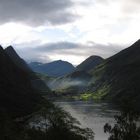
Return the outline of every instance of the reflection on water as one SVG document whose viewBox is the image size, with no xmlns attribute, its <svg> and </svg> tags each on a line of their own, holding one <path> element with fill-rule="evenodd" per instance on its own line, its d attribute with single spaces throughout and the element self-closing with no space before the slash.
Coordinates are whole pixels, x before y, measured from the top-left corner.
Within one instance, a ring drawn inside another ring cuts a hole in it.
<svg viewBox="0 0 140 140">
<path fill-rule="evenodd" d="M 103 128 L 104 124 L 107 123 L 113 124 L 114 120 L 113 116 L 117 113 L 117 111 L 113 109 L 106 103 L 96 103 L 90 102 L 78 101 L 66 102 L 62 102 L 58 101 L 60 102 L 56 102 L 54 103 L 60 106 L 65 110 L 69 112 L 73 117 L 77 118 L 77 120 L 79 120 L 82 126 L 82 127 L 86 127 L 90 128 L 94 131 L 95 135 L 95 140 L 107 140 L 108 136 L 108 135 L 104 133 Z"/>
</svg>

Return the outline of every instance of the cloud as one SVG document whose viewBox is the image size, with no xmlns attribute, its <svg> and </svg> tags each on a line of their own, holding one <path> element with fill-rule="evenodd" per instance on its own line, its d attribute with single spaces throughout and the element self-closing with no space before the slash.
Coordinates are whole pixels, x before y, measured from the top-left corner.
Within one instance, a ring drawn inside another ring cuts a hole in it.
<svg viewBox="0 0 140 140">
<path fill-rule="evenodd" d="M 9 22 L 17 22 L 29 24 L 33 26 L 41 25 L 46 23 L 55 25 L 58 24 L 62 24 L 66 23 L 71 22 L 78 16 L 74 14 L 70 8 L 74 6 L 74 2 L 73 2 L 70 0 L 0 0 L 0 22 L 1 24 Z"/>
<path fill-rule="evenodd" d="M 139 7 L 140 1 L 138 0 L 122 0 L 122 12 L 126 13 L 127 14 L 131 15 L 135 13 L 137 14 L 140 13 L 140 11 Z"/>
<path fill-rule="evenodd" d="M 67 50 L 74 49 L 78 47 L 79 47 L 80 44 L 76 43 L 68 42 L 56 42 L 54 43 L 50 43 L 44 44 L 40 46 L 36 46 L 36 50 L 43 52 L 46 51 L 48 52 L 49 50 L 49 52 L 61 50 L 62 51 L 63 50 Z"/>
<path fill-rule="evenodd" d="M 102 55 L 102 57 L 108 57 L 110 56 L 105 54 L 112 54 L 116 52 L 121 49 L 123 48 L 119 45 L 109 44 L 104 45 L 102 44 L 98 44 L 91 41 L 85 44 L 69 42 L 63 42 L 49 43 L 38 46 L 37 46 L 33 49 L 36 50 L 36 51 L 44 53 L 44 52 L 51 53 L 59 53 L 67 55 L 83 55 L 85 56 L 98 54 L 96 55 Z M 104 52 L 104 54 L 101 53 Z"/>
<path fill-rule="evenodd" d="M 6 45 L 15 44 L 17 50 L 22 57 L 29 61 L 39 61 L 46 62 L 54 60 L 61 59 L 71 62 L 74 64 L 78 64 L 86 58 L 91 55 L 99 55 L 106 58 L 114 54 L 128 46 L 133 42 L 140 38 L 140 10 L 139 6 L 140 2 L 139 0 L 116 0 L 118 1 L 110 0 L 56 0 L 0 0 L 0 24 L 5 23 L 5 24 L 0 26 L 0 40 L 2 45 Z M 8 22 L 13 22 L 11 23 L 6 23 Z"/>
<path fill-rule="evenodd" d="M 28 62 L 42 62 L 46 63 L 52 61 L 47 53 L 42 53 L 35 50 L 31 48 L 24 48 L 14 47 L 17 52 L 19 56 Z"/>
<path fill-rule="evenodd" d="M 13 22 L 12 25 L 9 23 L 0 26 L 0 40 L 2 45 L 4 44 L 25 43 L 30 42 L 34 40 L 40 40 L 44 43 L 45 42 L 53 42 L 53 41 L 57 42 L 59 41 L 80 42 L 84 43 L 88 41 L 93 41 L 100 44 L 101 43 L 123 44 L 127 44 L 132 42 L 138 39 L 140 35 L 140 30 L 139 26 L 140 22 L 140 15 L 139 0 L 116 0 L 118 1 L 110 0 L 64 0 L 18 0 L 0 0 L 0 24 L 8 22 Z M 39 27 L 42 27 L 41 31 L 38 30 Z M 66 25 L 65 23 L 70 23 Z M 39 25 L 42 26 L 35 27 Z M 60 24 L 64 25 L 59 26 Z M 26 23 L 27 25 L 23 25 Z M 56 25 L 58 26 L 51 26 Z"/>
<path fill-rule="evenodd" d="M 102 44 L 97 44 L 93 42 L 88 42 L 87 44 L 83 44 L 70 42 L 57 42 L 55 43 L 49 43 L 34 47 L 30 47 L 30 46 L 25 48 L 23 47 L 16 47 L 16 48 L 21 56 L 22 57 L 27 60 L 30 61 L 36 61 L 47 62 L 61 59 L 67 61 L 68 61 L 76 65 L 82 62 L 83 60 L 92 55 L 98 55 L 105 58 L 109 57 L 114 54 L 118 52 L 122 49 L 122 46 L 117 45 L 113 44 L 104 45 Z"/>
</svg>

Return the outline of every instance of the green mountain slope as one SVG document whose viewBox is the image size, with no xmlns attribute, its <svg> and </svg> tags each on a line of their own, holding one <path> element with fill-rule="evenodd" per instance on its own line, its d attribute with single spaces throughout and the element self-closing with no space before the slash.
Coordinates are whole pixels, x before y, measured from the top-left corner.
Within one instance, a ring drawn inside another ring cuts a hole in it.
<svg viewBox="0 0 140 140">
<path fill-rule="evenodd" d="M 109 58 L 104 61 L 104 62 L 91 72 L 92 75 L 96 80 L 95 79 L 93 83 L 92 81 L 89 88 L 91 92 L 92 91 L 97 94 L 98 93 L 104 92 L 105 97 L 103 98 L 108 99 L 114 102 L 121 103 L 123 99 L 124 100 L 128 100 L 133 104 L 138 107 L 140 107 L 140 61 L 140 40 L 138 40 L 138 41 L 128 48 Z"/>
</svg>

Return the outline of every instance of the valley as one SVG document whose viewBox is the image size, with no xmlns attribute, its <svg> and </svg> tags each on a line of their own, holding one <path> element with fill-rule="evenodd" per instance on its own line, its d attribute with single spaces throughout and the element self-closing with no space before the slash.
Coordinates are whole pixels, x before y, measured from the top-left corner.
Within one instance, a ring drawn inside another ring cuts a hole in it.
<svg viewBox="0 0 140 140">
<path fill-rule="evenodd" d="M 95 134 L 94 140 L 107 140 L 109 137 L 109 135 L 105 134 L 103 128 L 106 123 L 113 125 L 115 124 L 114 116 L 117 115 L 123 103 L 127 106 L 132 106 L 130 107 L 138 112 L 140 107 L 139 100 L 140 95 L 139 92 L 139 83 L 140 75 L 139 71 L 140 65 L 140 57 L 138 56 L 140 45 L 140 40 L 139 40 L 128 48 L 109 58 L 105 60 L 97 56 L 92 56 L 86 59 L 86 60 L 76 67 L 74 71 L 62 76 L 54 77 L 47 76 L 42 73 L 40 77 L 49 87 L 52 91 L 53 96 L 49 99 L 57 105 L 61 107 L 68 112 L 80 122 L 83 128 L 87 127 L 93 130 Z M 118 108 L 113 108 L 116 104 Z"/>
<path fill-rule="evenodd" d="M 139 103 L 140 96 L 139 92 L 140 66 L 140 59 L 139 55 L 140 51 L 140 40 L 139 40 L 126 49 L 111 57 L 106 59 L 104 59 L 98 56 L 91 56 L 76 67 L 68 62 L 58 60 L 47 64 L 48 63 L 43 64 L 39 62 L 34 62 L 27 64 L 17 53 L 12 46 L 7 47 L 6 49 L 0 48 L 1 59 L 0 63 L 4 66 L 4 69 L 0 69 L 1 74 L 1 78 L 0 82 L 2 83 L 0 88 L 1 92 L 0 97 L 0 109 L 4 111 L 0 112 L 7 116 L 7 112 L 10 118 L 6 119 L 7 122 L 12 118 L 19 120 L 21 116 L 23 123 L 27 119 L 31 123 L 35 123 L 35 128 L 28 125 L 27 129 L 23 136 L 25 140 L 29 140 L 24 136 L 28 135 L 30 140 L 34 139 L 35 133 L 37 133 L 39 140 L 41 136 L 45 138 L 49 137 L 50 140 L 56 140 L 57 135 L 62 139 L 66 137 L 69 140 L 84 140 L 92 139 L 97 140 L 105 140 L 109 139 L 109 135 L 104 132 L 113 133 L 110 130 L 113 125 L 115 126 L 116 117 L 115 116 L 123 114 L 123 112 L 128 113 L 137 120 L 131 112 L 132 111 L 139 113 L 140 104 Z M 17 125 L 12 120 L 12 125 Z M 21 125 L 21 130 L 26 126 Z M 119 118 L 124 117 L 126 115 L 118 117 Z M 5 130 L 5 134 L 7 135 L 7 131 Z M 18 131 L 14 129 L 14 133 Z M 21 131 L 19 132 L 20 136 L 21 138 Z M 13 138 L 16 136 L 13 133 Z M 19 125 L 21 123 L 15 122 Z M 46 131 L 46 134 L 42 129 Z"/>
<path fill-rule="evenodd" d="M 139 111 L 140 104 L 139 103 L 140 97 L 139 90 L 140 92 L 139 85 L 140 73 L 139 75 L 140 67 L 140 59 L 139 55 L 140 51 L 140 40 L 138 40 L 128 48 L 123 50 L 111 57 L 106 59 L 102 59 L 101 57 L 97 56 L 91 56 L 88 58 L 83 62 L 76 67 L 74 71 L 62 76 L 54 77 L 45 76 L 43 73 L 39 77 L 46 83 L 56 96 L 65 99 L 65 98 L 79 100 L 104 100 L 108 102 L 111 102 L 115 104 L 121 104 L 122 101 L 128 100 L 131 104 L 135 108 Z"/>
<path fill-rule="evenodd" d="M 140 26 L 140 0 L 46 0 L 0 0 L 0 140 L 140 140 Z"/>
</svg>

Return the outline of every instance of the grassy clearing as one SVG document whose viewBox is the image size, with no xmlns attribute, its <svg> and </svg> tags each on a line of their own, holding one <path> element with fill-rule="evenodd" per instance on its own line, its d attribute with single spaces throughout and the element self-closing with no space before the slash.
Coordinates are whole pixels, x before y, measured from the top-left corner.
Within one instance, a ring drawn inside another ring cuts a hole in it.
<svg viewBox="0 0 140 140">
<path fill-rule="evenodd" d="M 105 86 L 95 92 L 87 92 L 83 94 L 80 95 L 80 99 L 85 101 L 90 100 L 101 100 L 104 96 L 108 94 L 109 90 L 109 86 Z"/>
<path fill-rule="evenodd" d="M 85 93 L 80 95 L 80 99 L 86 101 L 92 99 L 92 93 Z"/>
</svg>

